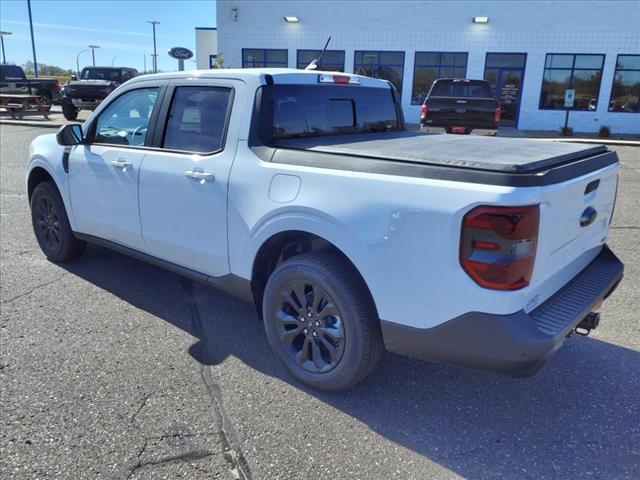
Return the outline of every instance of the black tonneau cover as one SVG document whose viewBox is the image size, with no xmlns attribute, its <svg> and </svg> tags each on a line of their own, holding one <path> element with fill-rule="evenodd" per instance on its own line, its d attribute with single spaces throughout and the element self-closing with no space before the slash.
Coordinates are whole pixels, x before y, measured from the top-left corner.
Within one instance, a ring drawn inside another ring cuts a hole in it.
<svg viewBox="0 0 640 480">
<path fill-rule="evenodd" d="M 580 144 L 497 137 L 440 135 L 417 132 L 400 131 L 389 132 L 288 139 L 277 140 L 274 146 L 282 148 L 396 161 L 417 164 L 452 167 L 492 172 L 499 172 L 515 174 L 529 174 L 542 171 L 607 152 L 607 148 L 603 145 L 587 146 Z"/>
</svg>

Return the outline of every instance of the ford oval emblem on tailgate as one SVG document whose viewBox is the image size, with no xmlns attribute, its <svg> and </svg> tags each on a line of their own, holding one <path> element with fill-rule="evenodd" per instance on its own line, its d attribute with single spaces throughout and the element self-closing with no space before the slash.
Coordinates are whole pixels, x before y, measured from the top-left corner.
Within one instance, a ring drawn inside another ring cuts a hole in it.
<svg viewBox="0 0 640 480">
<path fill-rule="evenodd" d="M 585 227 L 593 223 L 595 220 L 597 216 L 597 212 L 593 207 L 589 206 L 583 212 L 580 218 L 580 223 L 581 227 Z"/>
<path fill-rule="evenodd" d="M 466 113 L 466 109 L 462 108 L 456 108 L 455 111 L 456 113 L 460 113 L 461 114 Z"/>
</svg>

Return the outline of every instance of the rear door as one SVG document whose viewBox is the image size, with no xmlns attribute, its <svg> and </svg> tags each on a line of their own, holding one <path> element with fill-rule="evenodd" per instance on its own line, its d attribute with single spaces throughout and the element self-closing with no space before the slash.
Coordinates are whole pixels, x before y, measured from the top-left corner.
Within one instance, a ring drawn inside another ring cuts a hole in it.
<svg viewBox="0 0 640 480">
<path fill-rule="evenodd" d="M 228 135 L 236 81 L 189 80 L 173 81 L 167 92 L 161 114 L 163 121 L 154 139 L 155 150 L 145 154 L 140 173 L 140 214 L 144 239 L 151 255 L 167 261 L 212 276 L 220 276 L 229 273 L 227 249 L 227 184 L 237 145 L 237 132 Z M 235 112 L 234 125 L 238 123 L 239 113 Z"/>
<path fill-rule="evenodd" d="M 0 68 L 0 94 L 30 94 L 31 91 L 29 81 L 25 78 L 23 70 L 19 67 L 14 65 L 2 65 Z"/>
</svg>

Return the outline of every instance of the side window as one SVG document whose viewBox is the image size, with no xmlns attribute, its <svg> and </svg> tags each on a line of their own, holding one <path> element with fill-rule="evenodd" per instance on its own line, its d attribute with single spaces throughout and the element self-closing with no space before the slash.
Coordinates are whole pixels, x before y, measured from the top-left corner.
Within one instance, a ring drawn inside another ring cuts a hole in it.
<svg viewBox="0 0 640 480">
<path fill-rule="evenodd" d="M 144 145 L 150 117 L 158 95 L 158 87 L 133 90 L 127 92 L 113 100 L 99 116 L 96 125 L 95 142 L 120 145 L 128 145 L 139 146 Z"/>
<path fill-rule="evenodd" d="M 188 87 L 177 87 L 173 97 L 164 137 L 163 148 L 174 150 L 187 151 L 201 153 L 213 152 L 223 149 L 225 126 L 231 93 L 231 89 L 222 87 L 186 86 Z"/>
</svg>

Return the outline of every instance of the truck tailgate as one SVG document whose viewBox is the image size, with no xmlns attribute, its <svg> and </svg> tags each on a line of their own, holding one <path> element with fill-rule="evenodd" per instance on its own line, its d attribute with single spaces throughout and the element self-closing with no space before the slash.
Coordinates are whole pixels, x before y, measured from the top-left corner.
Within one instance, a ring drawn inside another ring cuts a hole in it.
<svg viewBox="0 0 640 480">
<path fill-rule="evenodd" d="M 470 128 L 495 128 L 494 116 L 497 105 L 495 99 L 475 98 L 469 98 L 461 99 L 442 97 L 434 97 L 427 100 L 428 114 L 424 125 L 430 126 L 447 127 L 460 125 Z"/>
<path fill-rule="evenodd" d="M 542 202 L 540 206 L 540 227 L 537 252 L 531 285 L 534 287 L 543 283 L 571 264 L 578 262 L 578 267 L 589 262 L 599 251 L 598 247 L 605 242 L 616 196 L 618 165 L 612 165 L 575 179 L 542 187 Z"/>
</svg>

